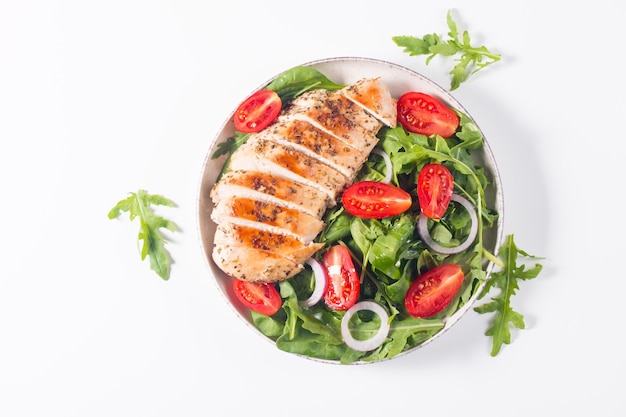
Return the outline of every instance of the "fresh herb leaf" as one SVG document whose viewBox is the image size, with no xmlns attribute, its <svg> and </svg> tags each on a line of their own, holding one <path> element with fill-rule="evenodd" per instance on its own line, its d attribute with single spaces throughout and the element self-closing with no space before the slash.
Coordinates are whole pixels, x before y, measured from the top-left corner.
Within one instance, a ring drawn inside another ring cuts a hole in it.
<svg viewBox="0 0 626 417">
<path fill-rule="evenodd" d="M 488 313 L 496 313 L 491 325 L 487 330 L 485 334 L 492 337 L 492 345 L 491 356 L 496 356 L 504 344 L 510 344 L 510 330 L 511 326 L 521 329 L 525 328 L 524 316 L 511 308 L 511 298 L 519 288 L 517 280 L 528 280 L 537 277 L 542 269 L 542 265 L 538 263 L 528 270 L 524 264 L 518 265 L 518 257 L 537 258 L 516 247 L 513 235 L 509 235 L 501 246 L 499 257 L 503 260 L 504 266 L 498 271 L 493 273 L 478 297 L 479 300 L 483 298 L 495 287 L 501 291 L 488 302 L 473 309 L 480 314 Z"/>
<path fill-rule="evenodd" d="M 131 221 L 138 217 L 140 221 L 140 228 L 138 236 L 138 240 L 143 240 L 141 255 L 142 261 L 149 255 L 151 268 L 164 280 L 168 280 L 169 278 L 172 260 L 168 252 L 165 248 L 166 241 L 161 234 L 159 229 L 163 228 L 173 231 L 179 230 L 175 223 L 155 214 L 152 210 L 151 205 L 155 205 L 175 207 L 175 203 L 168 199 L 159 195 L 149 194 L 144 190 L 140 190 L 136 193 L 129 193 L 129 197 L 120 201 L 109 211 L 108 215 L 109 219 L 118 218 L 122 212 L 128 212 Z"/>
<path fill-rule="evenodd" d="M 239 147 L 246 142 L 250 135 L 250 134 L 235 131 L 235 134 L 222 143 L 217 144 L 216 150 L 214 152 L 211 157 L 212 159 L 216 159 L 224 155 L 230 155 Z"/>
<path fill-rule="evenodd" d="M 446 57 L 458 56 L 455 60 L 457 63 L 450 72 L 452 76 L 450 91 L 454 90 L 458 88 L 462 82 L 466 81 L 469 76 L 501 59 L 501 55 L 490 52 L 485 46 L 476 47 L 471 45 L 471 40 L 468 31 L 463 31 L 461 38 L 456 24 L 451 15 L 450 11 L 447 12 L 447 23 L 449 30 L 448 35 L 449 39 L 444 40 L 437 34 L 428 34 L 420 38 L 412 36 L 395 36 L 391 38 L 398 46 L 403 47 L 405 52 L 411 56 L 420 55 L 427 55 L 426 64 L 428 65 L 433 58 L 438 55 Z"/>
<path fill-rule="evenodd" d="M 329 79 L 319 71 L 311 67 L 303 66 L 296 66 L 284 72 L 269 84 L 266 88 L 277 92 L 285 104 L 305 92 L 316 89 L 337 90 L 344 87 L 345 85 L 335 83 Z"/>
</svg>

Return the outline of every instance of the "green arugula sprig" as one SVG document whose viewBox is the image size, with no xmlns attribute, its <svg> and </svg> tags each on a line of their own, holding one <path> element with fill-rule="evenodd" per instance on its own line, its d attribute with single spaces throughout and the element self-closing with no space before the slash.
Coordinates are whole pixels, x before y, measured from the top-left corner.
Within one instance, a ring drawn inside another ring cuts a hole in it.
<svg viewBox="0 0 626 417">
<path fill-rule="evenodd" d="M 108 219 L 118 218 L 122 212 L 128 212 L 131 221 L 138 217 L 140 221 L 140 228 L 138 236 L 138 240 L 143 240 L 141 255 L 142 261 L 149 255 L 151 269 L 155 271 L 164 281 L 169 279 L 172 260 L 168 252 L 164 247 L 167 242 L 161 234 L 159 229 L 164 228 L 173 232 L 179 230 L 178 226 L 175 223 L 155 214 L 152 210 L 151 205 L 156 205 L 172 207 L 176 206 L 174 202 L 160 195 L 149 194 L 144 190 L 140 190 L 136 193 L 129 193 L 129 197 L 121 200 L 108 212 Z"/>
<path fill-rule="evenodd" d="M 451 15 L 449 10 L 447 16 L 448 33 L 449 39 L 444 41 L 438 34 L 428 34 L 420 38 L 412 36 L 395 36 L 391 38 L 397 45 L 404 48 L 404 52 L 408 53 L 412 56 L 419 55 L 429 55 L 426 60 L 427 66 L 435 56 L 440 55 L 445 57 L 461 55 L 455 60 L 457 63 L 450 72 L 452 76 L 450 91 L 454 90 L 458 88 L 462 82 L 466 81 L 469 76 L 501 59 L 501 55 L 490 52 L 485 46 L 476 47 L 472 46 L 468 31 L 463 31 L 461 40 L 457 26 Z M 482 59 L 486 59 L 485 63 Z"/>
<path fill-rule="evenodd" d="M 526 265 L 517 263 L 520 256 L 537 259 L 535 256 L 530 255 L 516 246 L 513 235 L 509 235 L 500 248 L 499 256 L 505 265 L 499 271 L 493 272 L 479 296 L 478 300 L 482 299 L 495 287 L 501 291 L 495 296 L 490 301 L 473 309 L 480 314 L 495 313 L 495 317 L 485 334 L 492 337 L 492 345 L 491 356 L 496 356 L 504 344 L 510 344 L 511 338 L 510 328 L 513 326 L 519 329 L 525 329 L 525 324 L 523 315 L 513 310 L 511 306 L 511 298 L 519 288 L 517 280 L 528 280 L 537 277 L 542 269 L 542 265 L 537 263 L 531 269 L 526 269 Z"/>
</svg>

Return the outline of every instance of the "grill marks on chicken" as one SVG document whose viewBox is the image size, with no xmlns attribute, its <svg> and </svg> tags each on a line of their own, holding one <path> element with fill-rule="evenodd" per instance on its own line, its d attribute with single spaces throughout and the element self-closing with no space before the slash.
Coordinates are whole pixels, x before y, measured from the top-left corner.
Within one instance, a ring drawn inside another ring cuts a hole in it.
<svg viewBox="0 0 626 417">
<path fill-rule="evenodd" d="M 338 92 L 331 92 L 324 90 L 315 90 L 298 98 L 283 112 L 282 120 L 288 119 L 305 120 L 327 133 L 334 136 L 349 146 L 368 156 L 378 141 L 376 134 L 383 124 L 368 113 L 362 108 Z"/>
<path fill-rule="evenodd" d="M 278 122 L 259 134 L 263 138 L 286 146 L 290 146 L 299 151 L 316 158 L 321 162 L 339 171 L 351 181 L 359 170 L 367 155 L 360 149 L 351 146 L 332 135 L 314 126 L 310 121 L 285 118 L 280 117 Z"/>
<path fill-rule="evenodd" d="M 379 120 L 386 125 L 391 127 L 395 127 L 397 122 L 397 111 L 395 101 L 386 99 L 391 95 L 386 86 L 376 80 L 366 79 L 362 79 L 351 85 L 344 88 L 341 93 L 356 104 L 360 106 Z"/>
<path fill-rule="evenodd" d="M 232 196 L 220 202 L 211 213 L 212 220 L 218 224 L 230 222 L 238 225 L 255 227 L 257 222 L 267 225 L 267 230 L 276 233 L 288 234 L 305 243 L 310 243 L 324 227 L 324 223 L 319 218 L 299 210 L 279 205 L 275 203 L 242 196 Z"/>
<path fill-rule="evenodd" d="M 324 244 L 312 242 L 307 244 L 291 236 L 277 233 L 259 228 L 228 223 L 218 224 L 214 240 L 216 245 L 213 255 L 215 261 L 229 271 L 235 277 L 263 282 L 270 282 L 288 278 L 294 275 L 294 270 L 300 271 L 304 262 L 314 254 Z M 276 268 L 268 258 L 276 258 L 280 258 L 280 267 Z M 279 271 L 280 275 L 271 275 Z"/>
<path fill-rule="evenodd" d="M 298 151 L 291 147 L 267 140 L 255 135 L 251 135 L 247 142 L 238 149 L 231 157 L 230 167 L 235 170 L 241 170 L 250 169 L 288 178 L 314 187 L 327 194 L 328 203 L 333 204 L 339 191 L 346 185 L 347 178 L 332 167 L 324 164 L 315 158 Z"/>
<path fill-rule="evenodd" d="M 395 126 L 395 102 L 386 86 L 378 78 L 361 80 L 339 91 L 314 90 L 303 94 L 289 103 L 275 122 L 261 132 L 252 134 L 247 141 L 231 155 L 228 170 L 210 191 L 215 207 L 210 217 L 217 225 L 214 241 L 213 259 L 226 274 L 242 279 L 260 282 L 275 282 L 290 278 L 303 269 L 305 261 L 324 245 L 313 241 L 324 226 L 322 217 L 327 208 L 335 205 L 341 192 L 351 184 L 378 140 L 376 134 L 383 125 Z"/>
<path fill-rule="evenodd" d="M 316 217 L 321 217 L 327 207 L 325 194 L 316 188 L 282 177 L 262 172 L 250 170 L 243 170 L 239 171 L 228 171 L 211 190 L 211 197 L 214 203 L 218 204 L 222 199 L 230 197 L 247 197 L 261 201 L 265 201 L 302 211 Z"/>
</svg>

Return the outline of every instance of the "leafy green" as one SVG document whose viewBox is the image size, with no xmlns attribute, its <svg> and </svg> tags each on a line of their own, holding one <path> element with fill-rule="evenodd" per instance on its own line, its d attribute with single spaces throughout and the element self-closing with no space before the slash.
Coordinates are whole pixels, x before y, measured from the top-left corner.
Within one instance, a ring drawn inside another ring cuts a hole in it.
<svg viewBox="0 0 626 417">
<path fill-rule="evenodd" d="M 211 157 L 212 159 L 216 159 L 224 155 L 230 155 L 240 146 L 248 140 L 249 134 L 237 131 L 236 131 L 234 135 L 230 137 L 225 141 L 218 144 L 214 152 Z"/>
<path fill-rule="evenodd" d="M 445 57 L 458 56 L 455 60 L 457 63 L 450 72 L 452 76 L 450 91 L 454 90 L 458 88 L 462 82 L 466 81 L 469 76 L 501 59 L 501 55 L 491 52 L 484 46 L 475 47 L 471 45 L 471 40 L 468 31 L 463 31 L 462 36 L 458 31 L 457 26 L 451 15 L 450 11 L 447 12 L 447 23 L 449 30 L 448 35 L 449 39 L 444 40 L 436 33 L 426 35 L 421 38 L 410 36 L 395 36 L 391 38 L 397 45 L 404 48 L 404 52 L 409 53 L 410 56 L 421 55 L 427 55 L 426 64 L 428 65 L 433 58 L 438 55 Z"/>
<path fill-rule="evenodd" d="M 150 258 L 150 266 L 164 281 L 169 279 L 172 260 L 168 252 L 164 247 L 167 242 L 161 234 L 159 229 L 163 228 L 173 231 L 177 231 L 178 227 L 175 223 L 155 214 L 150 205 L 155 205 L 175 207 L 175 203 L 168 199 L 159 195 L 149 194 L 144 190 L 140 190 L 136 193 L 129 193 L 129 197 L 121 200 L 109 211 L 108 218 L 113 219 L 118 218 L 122 212 L 128 212 L 131 221 L 138 217 L 140 222 L 140 229 L 138 235 L 138 239 L 143 241 L 143 245 L 141 251 L 141 259 L 144 260 L 148 255 Z"/>
<path fill-rule="evenodd" d="M 500 249 L 499 256 L 504 262 L 504 266 L 498 271 L 493 273 L 478 297 L 479 300 L 483 298 L 495 287 L 501 291 L 488 302 L 473 309 L 480 314 L 489 313 L 496 313 L 491 325 L 486 332 L 486 336 L 492 336 L 492 345 L 491 356 L 496 356 L 504 344 L 510 344 L 511 339 L 510 326 L 520 329 L 525 329 L 523 315 L 513 310 L 511 306 L 511 299 L 519 288 L 517 280 L 528 280 L 537 277 L 542 269 L 542 265 L 538 263 L 528 270 L 524 264 L 518 265 L 518 257 L 536 258 L 517 247 L 514 241 L 514 235 L 508 235 Z"/>
<path fill-rule="evenodd" d="M 284 72 L 271 82 L 266 88 L 275 91 L 281 98 L 284 103 L 307 91 L 322 88 L 328 90 L 337 90 L 344 87 L 344 85 L 335 83 L 329 79 L 319 71 L 311 67 L 305 66 L 296 66 Z"/>
<path fill-rule="evenodd" d="M 445 319 L 474 298 L 485 279 L 482 236 L 484 231 L 494 225 L 499 214 L 487 206 L 485 191 L 490 184 L 482 168 L 473 162 L 471 152 L 482 147 L 483 137 L 468 116 L 459 113 L 461 125 L 457 134 L 450 138 L 432 137 L 406 132 L 402 127 L 384 128 L 378 133 L 378 147 L 389 155 L 393 168 L 392 183 L 415 194 L 416 179 L 420 169 L 434 160 L 444 163 L 453 173 L 457 190 L 467 196 L 476 205 L 480 221 L 478 237 L 469 249 L 460 254 L 444 255 L 432 252 L 420 238 L 415 226 L 419 210 L 418 206 L 400 215 L 382 219 L 363 219 L 351 215 L 339 204 L 325 212 L 324 220 L 327 226 L 316 239 L 327 247 L 337 244 L 347 246 L 362 277 L 360 300 L 371 300 L 382 306 L 390 316 L 390 331 L 386 340 L 375 350 L 368 352 L 355 352 L 341 341 L 340 326 L 344 312 L 328 310 L 323 302 L 311 308 L 300 307 L 297 300 L 305 299 L 313 289 L 313 276 L 308 268 L 287 281 L 280 283 L 280 293 L 284 300 L 281 312 L 271 317 L 266 317 L 253 313 L 253 322 L 265 335 L 274 340 L 279 349 L 306 356 L 346 363 L 357 361 L 368 362 L 391 358 L 428 340 L 443 329 Z M 466 276 L 464 285 L 447 308 L 433 317 L 417 319 L 409 315 L 404 306 L 405 292 L 418 274 L 449 261 L 462 265 Z M 432 235 L 443 245 L 454 245 L 465 240 L 471 222 L 467 211 L 452 207 L 440 221 L 432 225 Z M 386 168 L 384 161 L 373 153 L 357 175 L 354 181 L 383 178 Z M 376 320 L 360 315 L 351 321 L 351 331 L 356 337 L 370 335 L 377 329 Z"/>
</svg>

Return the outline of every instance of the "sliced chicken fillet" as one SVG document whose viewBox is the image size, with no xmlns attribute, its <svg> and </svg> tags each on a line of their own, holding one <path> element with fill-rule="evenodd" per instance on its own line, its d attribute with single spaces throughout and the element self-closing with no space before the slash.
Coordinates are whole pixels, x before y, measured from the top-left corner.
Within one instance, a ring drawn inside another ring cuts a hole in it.
<svg viewBox="0 0 626 417">
<path fill-rule="evenodd" d="M 218 224 L 229 222 L 233 224 L 248 226 L 282 234 L 288 234 L 300 240 L 304 243 L 310 243 L 324 227 L 324 223 L 318 218 L 298 210 L 285 207 L 269 202 L 245 197 L 233 196 L 220 201 L 215 207 L 211 214 L 212 219 Z"/>
<path fill-rule="evenodd" d="M 248 197 L 269 202 L 302 211 L 313 216 L 321 217 L 327 207 L 326 201 L 327 195 L 318 189 L 286 178 L 275 176 L 265 172 L 241 170 L 242 171 L 231 171 L 223 175 L 211 191 L 211 197 L 215 205 L 225 198 L 236 196 Z"/>
<path fill-rule="evenodd" d="M 212 257 L 214 261 L 222 271 L 231 276 L 244 280 L 255 282 L 277 282 L 290 278 L 302 270 L 301 266 L 292 261 L 272 252 L 241 246 L 236 246 L 232 244 L 220 244 L 213 247 Z M 254 263 L 249 261 L 254 259 Z"/>
<path fill-rule="evenodd" d="M 345 143 L 367 156 L 378 142 L 376 134 L 383 124 L 357 105 L 338 93 L 334 93 L 324 90 L 314 90 L 295 99 L 283 112 L 282 119 L 290 119 L 305 120 L 341 140 Z M 335 100 L 331 97 L 340 97 L 342 100 Z"/>
<path fill-rule="evenodd" d="M 369 113 L 360 105 L 349 99 L 345 95 L 335 91 L 330 91 L 321 89 L 317 89 L 305 93 L 293 100 L 289 107 L 291 111 L 296 109 L 307 112 L 310 116 L 315 116 L 315 120 L 328 125 L 329 127 L 335 124 L 344 125 L 349 124 L 360 127 L 374 136 L 383 125 L 380 121 Z"/>
<path fill-rule="evenodd" d="M 238 170 L 252 169 L 295 180 L 319 189 L 328 195 L 328 203 L 331 205 L 335 204 L 337 197 L 347 184 L 348 179 L 343 174 L 311 157 L 295 150 L 257 137 L 251 136 L 247 142 L 236 150 L 231 156 L 230 169 Z"/>
<path fill-rule="evenodd" d="M 266 255 L 260 259 L 252 257 L 242 258 L 239 254 L 237 258 L 243 260 L 230 267 L 237 267 L 240 271 L 238 278 L 254 281 L 275 281 L 283 276 L 267 277 L 263 272 L 267 267 L 265 263 L 257 264 L 258 261 L 263 261 L 269 256 L 274 257 L 279 256 L 293 263 L 293 269 L 302 270 L 304 262 L 323 246 L 323 243 L 310 243 L 306 244 L 291 236 L 279 234 L 246 226 L 237 225 L 230 223 L 218 224 L 214 239 L 215 246 L 214 251 L 214 258 L 216 251 L 221 250 L 222 255 L 227 248 L 236 248 L 243 252 L 255 251 Z M 220 261 L 223 265 L 229 261 L 225 259 Z"/>
<path fill-rule="evenodd" d="M 377 134 L 382 126 L 395 126 L 395 101 L 384 84 L 378 79 L 366 79 L 338 91 L 315 90 L 304 93 L 290 102 L 275 121 L 266 129 L 253 135 L 230 156 L 228 169 L 213 187 L 210 196 L 215 206 L 210 216 L 217 225 L 212 256 L 215 262 L 226 274 L 241 279 L 257 282 L 278 282 L 292 277 L 304 269 L 304 263 L 325 245 L 314 240 L 324 227 L 322 217 L 328 207 L 334 207 L 341 192 L 352 183 L 378 141 Z"/>
<path fill-rule="evenodd" d="M 256 135 L 268 140 L 276 141 L 287 146 L 292 145 L 295 149 L 317 158 L 324 163 L 341 172 L 348 178 L 351 183 L 368 156 L 360 150 L 348 145 L 344 142 L 315 126 L 310 121 L 279 117 L 276 123 Z"/>
<path fill-rule="evenodd" d="M 363 108 L 369 113 L 386 125 L 393 128 L 397 125 L 397 113 L 396 100 L 392 97 L 388 87 L 377 78 L 371 78 L 367 79 L 362 79 L 338 91 L 352 101 Z"/>
</svg>

